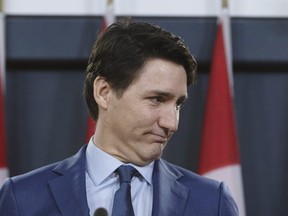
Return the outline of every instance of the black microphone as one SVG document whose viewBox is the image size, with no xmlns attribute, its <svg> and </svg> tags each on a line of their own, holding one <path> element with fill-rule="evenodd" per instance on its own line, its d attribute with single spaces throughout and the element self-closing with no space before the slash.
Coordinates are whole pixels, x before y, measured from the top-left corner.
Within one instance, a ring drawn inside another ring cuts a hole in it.
<svg viewBox="0 0 288 216">
<path fill-rule="evenodd" d="M 108 216 L 108 213 L 106 209 L 101 207 L 97 209 L 96 210 L 94 214 L 94 216 Z"/>
</svg>

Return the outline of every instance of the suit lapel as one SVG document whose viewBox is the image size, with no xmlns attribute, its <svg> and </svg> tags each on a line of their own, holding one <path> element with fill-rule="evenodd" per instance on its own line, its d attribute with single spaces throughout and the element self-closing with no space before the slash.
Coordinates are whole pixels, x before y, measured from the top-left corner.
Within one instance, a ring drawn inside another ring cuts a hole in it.
<svg viewBox="0 0 288 216">
<path fill-rule="evenodd" d="M 186 187 L 179 183 L 178 180 L 183 175 L 179 171 L 173 170 L 166 166 L 165 162 L 163 160 L 155 161 L 153 175 L 153 208 L 152 215 L 157 216 L 161 215 L 170 216 L 182 215 L 184 209 L 186 204 L 189 191 Z"/>
<path fill-rule="evenodd" d="M 60 176 L 52 180 L 48 183 L 54 198 L 60 211 L 62 216 L 89 216 L 89 210 L 87 202 L 86 193 L 85 171 L 85 167 L 86 159 L 85 155 L 86 145 L 78 153 L 72 157 L 65 160 L 58 165 L 53 171 Z"/>
<path fill-rule="evenodd" d="M 62 216 L 89 216 L 89 208 L 87 202 L 86 193 L 85 170 L 86 156 L 85 158 L 86 145 L 74 156 L 65 160 L 58 165 L 53 171 L 60 176 L 48 182 L 49 185 L 54 198 L 60 211 Z M 155 162 L 153 174 L 153 205 L 152 216 L 157 216 L 161 215 L 170 216 L 180 216 L 185 208 L 189 191 L 189 190 L 177 180 L 183 176 L 180 172 L 167 166 L 164 161 L 161 159 Z"/>
</svg>

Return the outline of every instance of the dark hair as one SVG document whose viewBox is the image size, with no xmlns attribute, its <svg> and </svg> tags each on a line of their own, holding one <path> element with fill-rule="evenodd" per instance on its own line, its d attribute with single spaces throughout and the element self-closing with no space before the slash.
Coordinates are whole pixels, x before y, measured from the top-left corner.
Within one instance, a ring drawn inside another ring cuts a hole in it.
<svg viewBox="0 0 288 216">
<path fill-rule="evenodd" d="M 126 19 L 115 23 L 108 27 L 103 34 L 101 34 L 95 42 L 89 59 L 86 71 L 86 76 L 84 90 L 84 95 L 91 117 L 96 121 L 98 117 L 98 106 L 94 99 L 93 92 L 93 84 L 96 77 L 99 76 L 103 77 L 111 86 L 114 91 L 120 96 L 139 75 L 141 69 L 150 58 L 160 58 L 174 62 L 183 66 L 187 75 L 187 85 L 189 85 L 196 82 L 196 77 L 197 63 L 193 56 L 190 54 L 189 49 L 180 38 L 158 26 L 147 23 L 139 22 L 135 22 Z"/>
</svg>

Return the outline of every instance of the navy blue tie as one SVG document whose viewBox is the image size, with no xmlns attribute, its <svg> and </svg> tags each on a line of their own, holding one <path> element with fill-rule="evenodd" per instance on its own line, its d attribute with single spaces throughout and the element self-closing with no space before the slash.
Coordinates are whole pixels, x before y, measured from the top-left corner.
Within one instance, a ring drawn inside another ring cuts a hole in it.
<svg viewBox="0 0 288 216">
<path fill-rule="evenodd" d="M 135 168 L 131 166 L 129 166 L 121 165 L 116 171 L 119 175 L 120 183 L 120 187 L 116 192 L 114 196 L 113 208 L 112 212 L 112 216 L 134 216 L 133 205 L 132 207 L 131 190 L 131 180 L 132 178 L 136 173 L 137 172 Z"/>
</svg>

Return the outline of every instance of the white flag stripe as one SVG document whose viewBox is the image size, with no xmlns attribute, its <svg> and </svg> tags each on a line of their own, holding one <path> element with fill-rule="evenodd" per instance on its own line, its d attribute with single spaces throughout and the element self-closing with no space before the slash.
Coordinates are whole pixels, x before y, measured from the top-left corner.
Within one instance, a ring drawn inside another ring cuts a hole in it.
<svg viewBox="0 0 288 216">
<path fill-rule="evenodd" d="M 243 186 L 242 180 L 241 169 L 240 165 L 236 164 L 238 165 L 232 165 L 219 168 L 206 173 L 202 176 L 220 181 L 226 182 L 224 183 L 228 185 L 228 186 L 234 199 L 237 204 L 239 210 L 239 214 L 240 216 L 244 216 L 245 214 L 246 213 L 242 211 L 245 209 L 244 195 L 243 190 L 242 184 Z"/>
<path fill-rule="evenodd" d="M 8 169 L 6 168 L 0 168 L 0 189 L 3 184 L 5 180 L 8 176 Z"/>
</svg>

